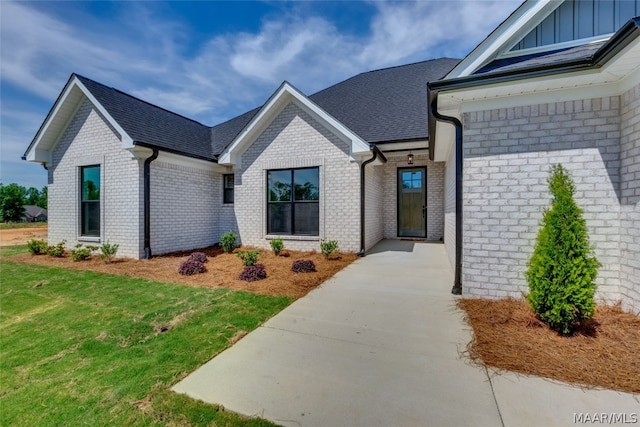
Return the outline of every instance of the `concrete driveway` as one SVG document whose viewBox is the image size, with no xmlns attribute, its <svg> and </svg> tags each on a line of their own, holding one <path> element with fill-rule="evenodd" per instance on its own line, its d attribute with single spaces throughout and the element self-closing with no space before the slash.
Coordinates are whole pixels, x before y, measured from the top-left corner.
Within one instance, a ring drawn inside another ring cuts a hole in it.
<svg viewBox="0 0 640 427">
<path fill-rule="evenodd" d="M 640 403 L 631 395 L 607 391 L 588 391 L 545 380 L 507 374 L 490 378 L 484 369 L 472 366 L 460 355 L 472 336 L 450 292 L 453 276 L 443 245 L 387 240 L 305 297 L 300 299 L 176 385 L 173 390 L 210 403 L 221 404 L 229 410 L 251 416 L 259 416 L 285 426 L 524 426 L 575 425 L 575 414 L 601 412 L 622 413 L 630 417 L 640 414 Z"/>
</svg>

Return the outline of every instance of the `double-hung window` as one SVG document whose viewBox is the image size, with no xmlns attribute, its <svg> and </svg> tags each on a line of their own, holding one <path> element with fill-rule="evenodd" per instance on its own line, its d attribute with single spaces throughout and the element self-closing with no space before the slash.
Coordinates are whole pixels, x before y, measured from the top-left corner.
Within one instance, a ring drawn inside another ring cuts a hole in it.
<svg viewBox="0 0 640 427">
<path fill-rule="evenodd" d="M 267 172 L 267 234 L 319 236 L 319 167 L 308 168 L 279 170 L 272 170 Z"/>
<path fill-rule="evenodd" d="M 234 174 L 223 174 L 223 203 L 230 204 L 234 203 Z"/>
<path fill-rule="evenodd" d="M 92 166 L 86 166 L 81 168 L 81 224 L 81 236 L 100 237 L 100 189 L 101 185 L 100 178 L 100 165 L 94 165 Z"/>
</svg>

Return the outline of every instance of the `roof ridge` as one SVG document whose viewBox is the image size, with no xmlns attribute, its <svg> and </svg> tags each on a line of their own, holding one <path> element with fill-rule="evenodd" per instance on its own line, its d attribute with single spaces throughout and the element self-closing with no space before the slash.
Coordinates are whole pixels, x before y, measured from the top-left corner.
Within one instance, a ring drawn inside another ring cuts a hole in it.
<svg viewBox="0 0 640 427">
<path fill-rule="evenodd" d="M 157 105 L 130 94 L 111 86 L 108 86 L 104 84 L 76 73 L 72 73 L 77 77 L 87 80 L 95 84 L 97 84 L 111 90 L 135 100 L 173 115 L 195 123 L 204 127 L 211 129 L 213 126 L 206 125 L 186 116 L 175 112 L 163 107 Z"/>
</svg>

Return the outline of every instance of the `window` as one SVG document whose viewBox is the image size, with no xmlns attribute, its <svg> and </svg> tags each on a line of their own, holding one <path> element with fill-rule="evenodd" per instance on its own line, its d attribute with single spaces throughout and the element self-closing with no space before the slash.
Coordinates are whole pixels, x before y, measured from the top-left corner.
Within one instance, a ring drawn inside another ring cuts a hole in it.
<svg viewBox="0 0 640 427">
<path fill-rule="evenodd" d="M 100 165 L 81 167 L 81 235 L 99 237 L 100 233 Z"/>
<path fill-rule="evenodd" d="M 267 172 L 268 189 L 267 202 L 267 220 L 268 234 L 310 235 L 315 236 L 319 235 L 319 167 L 299 169 L 275 170 Z"/>
<path fill-rule="evenodd" d="M 223 203 L 230 204 L 234 203 L 234 174 L 224 174 L 223 177 Z"/>
</svg>

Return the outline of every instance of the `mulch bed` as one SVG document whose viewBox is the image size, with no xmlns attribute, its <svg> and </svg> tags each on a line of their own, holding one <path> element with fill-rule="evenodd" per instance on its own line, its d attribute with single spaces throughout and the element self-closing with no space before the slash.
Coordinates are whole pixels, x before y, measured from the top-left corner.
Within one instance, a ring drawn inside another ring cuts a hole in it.
<svg viewBox="0 0 640 427">
<path fill-rule="evenodd" d="M 457 305 L 466 312 L 466 317 L 473 329 L 474 335 L 465 352 L 473 362 L 499 371 L 504 370 L 554 379 L 586 387 L 598 387 L 640 394 L 640 318 L 635 315 L 622 311 L 619 306 L 598 306 L 593 318 L 571 336 L 561 336 L 538 319 L 524 300 L 504 300 L 460 299 Z"/>
<path fill-rule="evenodd" d="M 337 259 L 326 260 L 322 254 L 313 251 L 309 252 L 290 251 L 285 249 L 278 257 L 268 250 L 260 250 L 258 262 L 266 266 L 267 278 L 263 280 L 252 282 L 243 281 L 238 278 L 243 269 L 242 261 L 234 254 L 225 253 L 218 246 L 157 256 L 149 260 L 139 260 L 120 258 L 107 265 L 96 255 L 85 261 L 73 262 L 69 256 L 58 258 L 45 255 L 22 254 L 6 258 L 25 263 L 60 267 L 150 279 L 160 281 L 212 288 L 228 288 L 236 290 L 244 290 L 269 295 L 297 297 L 303 296 L 355 260 L 357 256 L 351 253 L 340 254 Z M 193 252 L 204 252 L 208 258 L 206 265 L 207 272 L 190 276 L 183 276 L 178 273 L 179 266 Z M 298 259 L 309 259 L 315 262 L 317 272 L 303 273 L 295 273 L 291 271 L 292 263 Z M 244 250 L 253 248 L 238 248 Z"/>
</svg>

